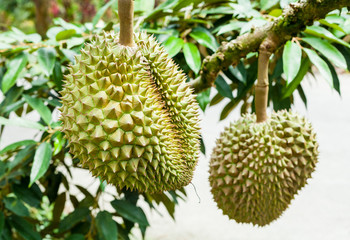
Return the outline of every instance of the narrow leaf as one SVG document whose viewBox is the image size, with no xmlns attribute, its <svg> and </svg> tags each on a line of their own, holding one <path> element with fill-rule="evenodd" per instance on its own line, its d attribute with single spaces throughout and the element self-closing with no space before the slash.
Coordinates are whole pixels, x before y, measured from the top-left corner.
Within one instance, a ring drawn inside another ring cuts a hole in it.
<svg viewBox="0 0 350 240">
<path fill-rule="evenodd" d="M 52 119 L 52 117 L 50 109 L 44 104 L 42 100 L 38 98 L 34 98 L 28 95 L 23 95 L 23 96 L 26 101 L 32 108 L 36 110 L 45 122 L 46 123 L 49 125 Z"/>
<path fill-rule="evenodd" d="M 36 141 L 32 140 L 21 140 L 23 141 L 19 141 L 11 144 L 7 146 L 0 151 L 0 155 L 6 152 L 14 150 L 19 147 L 29 145 L 36 144 Z"/>
<path fill-rule="evenodd" d="M 335 36 L 330 32 L 326 29 L 319 26 L 318 26 L 312 25 L 314 26 L 310 26 L 305 30 L 303 31 L 306 33 L 317 37 L 321 37 L 324 38 L 333 42 L 335 42 L 350 48 L 350 44 L 340 39 Z"/>
<path fill-rule="evenodd" d="M 301 49 L 298 44 L 291 41 L 289 41 L 285 44 L 283 54 L 283 70 L 286 75 L 287 80 L 287 84 L 288 84 L 294 79 L 298 72 L 300 67 L 301 61 L 302 52 Z"/>
<path fill-rule="evenodd" d="M 210 96 L 211 88 L 208 88 L 208 89 L 198 94 L 196 98 L 199 105 L 203 112 L 205 112 L 205 110 L 210 101 Z"/>
<path fill-rule="evenodd" d="M 0 212 L 0 235 L 1 237 L 4 228 L 5 222 L 5 217 L 3 213 L 4 212 Z"/>
<path fill-rule="evenodd" d="M 51 145 L 49 143 L 45 142 L 40 144 L 35 153 L 34 158 L 34 159 L 30 175 L 30 182 L 29 186 L 31 186 L 35 181 L 39 179 L 44 175 L 48 168 L 52 155 Z"/>
<path fill-rule="evenodd" d="M 22 202 L 22 201 L 17 198 L 13 197 L 7 197 L 3 199 L 3 203 L 4 202 L 6 208 L 12 212 L 19 216 L 29 216 L 29 212 L 25 205 Z"/>
<path fill-rule="evenodd" d="M 163 43 L 164 47 L 168 53 L 170 58 L 171 58 L 176 55 L 180 52 L 184 44 L 184 41 L 180 38 L 172 36 L 171 36 Z"/>
<path fill-rule="evenodd" d="M 41 48 L 37 51 L 38 53 L 38 61 L 40 65 L 43 69 L 46 76 L 50 76 L 53 70 L 55 62 L 56 54 L 56 52 L 54 48 Z"/>
<path fill-rule="evenodd" d="M 16 81 L 20 74 L 27 64 L 28 60 L 28 58 L 27 54 L 22 53 L 13 59 L 8 63 L 7 68 L 8 69 L 3 78 L 1 83 L 2 85 L 2 89 L 3 93 L 6 93 L 16 82 Z"/>
<path fill-rule="evenodd" d="M 224 78 L 221 74 L 219 74 L 215 82 L 216 88 L 221 95 L 231 99 L 233 99 L 232 89 L 231 88 L 227 83 Z"/>
<path fill-rule="evenodd" d="M 42 131 L 44 131 L 46 130 L 44 126 L 36 122 L 20 118 L 14 118 L 8 119 L 1 117 L 0 118 L 0 125 L 6 125 L 17 126 L 21 127 L 38 129 Z"/>
<path fill-rule="evenodd" d="M 10 219 L 10 222 L 11 224 L 21 236 L 22 237 L 26 240 L 41 240 L 41 237 L 39 233 L 33 229 L 33 225 L 28 222 L 23 218 L 19 217 L 15 215 L 12 215 Z"/>
<path fill-rule="evenodd" d="M 127 201 L 123 200 L 115 200 L 110 203 L 117 212 L 119 214 L 124 218 L 131 221 L 139 224 L 145 226 L 149 226 L 148 220 L 147 220 L 146 216 L 141 208 L 134 205 Z"/>
<path fill-rule="evenodd" d="M 204 46 L 211 49 L 211 50 L 215 52 L 218 48 L 218 44 L 215 38 L 208 30 L 204 28 L 199 27 L 194 29 L 193 30 L 189 35 L 199 43 Z"/>
<path fill-rule="evenodd" d="M 68 215 L 60 222 L 59 227 L 59 232 L 64 232 L 72 228 L 78 223 L 84 219 L 88 216 L 90 211 L 89 210 L 88 208 L 77 208 L 77 209 Z"/>
<path fill-rule="evenodd" d="M 299 85 L 308 71 L 310 66 L 310 60 L 307 58 L 303 58 L 301 62 L 301 66 L 297 75 L 290 84 L 288 84 L 287 88 L 283 91 L 283 95 L 282 99 L 286 98 L 292 95 L 294 91 Z"/>
<path fill-rule="evenodd" d="M 196 45 L 192 43 L 185 43 L 183 49 L 185 59 L 189 67 L 197 74 L 199 73 L 201 66 L 201 58 L 200 53 Z"/>
<path fill-rule="evenodd" d="M 320 57 L 318 55 L 315 51 L 310 49 L 304 48 L 303 50 L 306 52 L 310 60 L 318 69 L 323 77 L 330 85 L 333 89 L 333 84 L 332 75 L 330 70 L 326 62 Z"/>
<path fill-rule="evenodd" d="M 113 220 L 112 216 L 109 212 L 105 211 L 102 211 L 98 213 L 96 217 L 96 226 L 99 237 L 100 240 L 113 240 L 118 239 L 118 230 L 116 222 Z"/>
</svg>

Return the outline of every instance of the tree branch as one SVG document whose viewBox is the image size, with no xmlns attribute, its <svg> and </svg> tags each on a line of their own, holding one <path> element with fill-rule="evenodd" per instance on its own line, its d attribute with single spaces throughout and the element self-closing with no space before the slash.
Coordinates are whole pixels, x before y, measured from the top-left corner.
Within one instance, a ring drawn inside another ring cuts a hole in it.
<svg viewBox="0 0 350 240">
<path fill-rule="evenodd" d="M 227 43 L 223 43 L 214 54 L 205 58 L 202 65 L 200 76 L 191 82 L 191 85 L 197 93 L 213 86 L 218 74 L 222 70 L 226 70 L 229 66 L 238 64 L 240 59 L 244 57 L 251 52 L 256 52 L 259 50 L 259 46 L 268 35 L 274 35 L 278 36 L 275 47 L 275 49 L 270 49 L 273 53 L 276 49 L 305 29 L 307 26 L 312 25 L 315 20 L 324 18 L 326 14 L 336 9 L 340 9 L 344 7 L 350 6 L 350 0 L 300 0 L 299 2 L 293 3 L 283 10 L 283 14 L 274 21 L 263 26 L 252 30 L 250 33 L 247 33 Z"/>
</svg>

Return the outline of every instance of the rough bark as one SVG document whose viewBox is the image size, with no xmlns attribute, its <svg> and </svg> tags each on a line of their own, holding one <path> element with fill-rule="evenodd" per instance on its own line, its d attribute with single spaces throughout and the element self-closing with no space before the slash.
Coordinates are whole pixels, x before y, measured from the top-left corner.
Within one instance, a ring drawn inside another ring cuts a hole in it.
<svg viewBox="0 0 350 240">
<path fill-rule="evenodd" d="M 223 43 L 214 54 L 205 58 L 202 65 L 200 76 L 191 82 L 191 84 L 196 93 L 200 92 L 210 87 L 212 87 L 220 71 L 227 69 L 230 65 L 234 66 L 238 64 L 240 59 L 244 57 L 251 52 L 257 52 L 261 44 L 268 35 L 274 35 L 279 37 L 276 39 L 275 49 L 271 49 L 272 53 L 279 47 L 310 25 L 316 20 L 324 18 L 330 11 L 344 7 L 350 6 L 350 0 L 301 0 L 298 2 L 290 4 L 284 11 L 282 15 L 274 21 L 267 24 L 261 27 L 253 29 L 250 33 L 247 33 L 227 43 Z"/>
</svg>

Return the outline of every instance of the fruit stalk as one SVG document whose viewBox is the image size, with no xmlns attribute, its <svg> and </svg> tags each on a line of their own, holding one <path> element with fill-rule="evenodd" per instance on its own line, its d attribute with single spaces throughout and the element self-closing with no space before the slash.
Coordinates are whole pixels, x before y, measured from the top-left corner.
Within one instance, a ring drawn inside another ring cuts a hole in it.
<svg viewBox="0 0 350 240">
<path fill-rule="evenodd" d="M 119 43 L 122 45 L 132 47 L 134 46 L 133 31 L 133 23 L 134 5 L 134 1 L 132 0 L 118 0 L 118 11 L 120 23 L 120 30 Z"/>
<path fill-rule="evenodd" d="M 275 45 L 274 36 L 270 36 L 265 39 L 260 46 L 259 50 L 258 65 L 258 80 L 257 84 L 255 88 L 255 109 L 258 123 L 266 121 L 267 117 L 267 111 L 266 113 L 268 101 L 269 83 L 268 73 L 269 65 L 269 60 L 276 46 Z"/>
</svg>

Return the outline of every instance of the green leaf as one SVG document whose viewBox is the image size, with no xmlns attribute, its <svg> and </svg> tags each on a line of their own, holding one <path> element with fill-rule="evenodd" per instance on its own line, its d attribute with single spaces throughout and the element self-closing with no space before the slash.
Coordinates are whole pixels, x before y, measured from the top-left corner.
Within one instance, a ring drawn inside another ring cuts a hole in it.
<svg viewBox="0 0 350 240">
<path fill-rule="evenodd" d="M 299 85 L 308 71 L 310 66 L 310 60 L 307 58 L 303 58 L 301 61 L 301 66 L 298 73 L 291 83 L 289 84 L 283 92 L 283 96 L 282 99 L 286 98 L 292 95 L 295 90 Z"/>
<path fill-rule="evenodd" d="M 83 44 L 85 41 L 85 39 L 81 37 L 82 38 L 74 37 L 72 38 L 67 40 L 67 49 L 69 49 L 75 46 L 77 46 Z"/>
<path fill-rule="evenodd" d="M 320 52 L 337 66 L 343 69 L 346 69 L 347 67 L 346 61 L 344 57 L 338 49 L 328 42 L 322 39 L 318 38 L 310 37 L 305 37 L 307 38 L 302 38 L 303 41 L 307 43 L 312 47 L 319 51 Z"/>
<path fill-rule="evenodd" d="M 4 212 L 0 212 L 0 238 L 1 236 L 4 228 L 5 222 L 5 217 L 3 213 Z"/>
<path fill-rule="evenodd" d="M 36 141 L 32 140 L 21 140 L 23 141 L 19 141 L 11 144 L 7 146 L 0 151 L 0 155 L 6 152 L 14 150 L 18 148 L 19 147 L 25 146 L 28 145 L 36 144 Z"/>
<path fill-rule="evenodd" d="M 96 226 L 99 237 L 100 240 L 114 240 L 118 239 L 118 230 L 116 222 L 112 219 L 112 215 L 108 212 L 106 211 L 102 211 L 98 213 L 96 217 Z"/>
<path fill-rule="evenodd" d="M 61 67 L 61 64 L 57 61 L 56 60 L 55 65 L 53 71 L 53 79 L 59 91 L 63 90 L 62 89 L 63 79 L 63 75 Z"/>
<path fill-rule="evenodd" d="M 227 83 L 224 78 L 221 74 L 219 74 L 215 82 L 216 88 L 221 95 L 231 99 L 233 99 L 232 89 L 231 88 Z"/>
<path fill-rule="evenodd" d="M 148 220 L 147 220 L 146 216 L 141 208 L 134 205 L 127 201 L 123 200 L 115 200 L 110 203 L 120 216 L 121 215 L 124 218 L 128 220 L 140 224 L 138 225 L 149 226 Z"/>
<path fill-rule="evenodd" d="M 26 240 L 41 240 L 40 234 L 35 230 L 33 229 L 33 225 L 28 222 L 24 219 L 20 217 L 13 215 L 12 215 L 10 219 L 10 222 L 11 224 L 22 237 Z"/>
<path fill-rule="evenodd" d="M 53 70 L 55 62 L 56 54 L 56 52 L 54 48 L 41 48 L 37 51 L 38 53 L 38 61 L 40 65 L 43 69 L 46 76 L 50 76 Z"/>
<path fill-rule="evenodd" d="M 63 192 L 56 198 L 54 208 L 52 212 L 53 215 L 52 220 L 57 223 L 60 222 L 60 219 L 65 206 L 66 200 L 66 194 L 67 193 Z"/>
<path fill-rule="evenodd" d="M 85 236 L 81 234 L 73 234 L 71 235 L 64 240 L 85 240 Z"/>
<path fill-rule="evenodd" d="M 2 90 L 4 94 L 14 85 L 15 85 L 16 81 L 20 74 L 27 64 L 28 60 L 28 55 L 24 53 L 22 53 L 10 61 L 7 66 L 7 71 L 4 76 L 1 82 L 2 86 Z"/>
<path fill-rule="evenodd" d="M 71 38 L 73 36 L 76 34 L 76 30 L 72 29 L 67 29 L 69 30 L 64 30 L 60 32 L 56 35 L 56 41 L 59 41 Z"/>
<path fill-rule="evenodd" d="M 324 38 L 330 41 L 335 42 L 350 48 L 350 44 L 340 39 L 335 36 L 330 32 L 324 28 L 323 28 L 319 26 L 316 26 L 312 25 L 314 26 L 310 26 L 305 30 L 304 31 L 305 33 L 318 37 Z"/>
<path fill-rule="evenodd" d="M 198 74 L 200 70 L 201 66 L 201 58 L 200 53 L 196 45 L 192 43 L 185 43 L 183 47 L 183 51 L 184 53 L 185 59 L 188 65 L 194 72 L 194 73 Z"/>
<path fill-rule="evenodd" d="M 50 109 L 46 106 L 42 100 L 38 98 L 34 98 L 28 95 L 26 95 L 24 94 L 23 96 L 26 101 L 32 108 L 36 110 L 45 122 L 46 123 L 49 125 L 52 119 L 52 117 Z"/>
<path fill-rule="evenodd" d="M 320 22 L 320 23 L 328 27 L 330 27 L 334 29 L 342 32 L 345 33 L 345 31 L 338 25 L 334 23 L 331 23 L 324 19 L 322 19 L 318 21 Z"/>
<path fill-rule="evenodd" d="M 154 7 L 155 3 L 155 0 L 146 0 L 148 1 L 140 0 L 135 0 L 134 6 L 135 12 L 143 12 L 147 13 L 152 11 Z"/>
<path fill-rule="evenodd" d="M 111 0 L 108 2 L 102 7 L 98 10 L 92 21 L 93 25 L 93 27 L 94 29 L 96 25 L 104 13 L 106 12 L 108 8 L 117 2 L 116 0 Z"/>
<path fill-rule="evenodd" d="M 333 87 L 339 94 L 340 95 L 341 95 L 340 84 L 340 83 L 337 72 L 336 71 L 332 64 L 331 64 L 327 58 L 323 57 L 322 57 L 323 59 L 327 64 L 332 74 Z"/>
<path fill-rule="evenodd" d="M 201 135 L 200 142 L 200 149 L 203 154 L 206 155 L 206 149 L 205 144 Z"/>
<path fill-rule="evenodd" d="M 90 212 L 88 208 L 78 208 L 68 215 L 60 222 L 59 227 L 59 232 L 61 233 L 66 231 L 72 228 L 78 223 L 85 219 L 89 214 Z"/>
<path fill-rule="evenodd" d="M 8 170 L 10 171 L 19 164 L 26 161 L 34 156 L 34 146 L 28 145 L 23 149 L 18 152 L 15 157 L 14 160 L 9 163 Z"/>
<path fill-rule="evenodd" d="M 204 91 L 199 93 L 196 98 L 199 105 L 203 112 L 205 112 L 205 110 L 210 101 L 210 96 L 211 88 L 208 88 L 208 89 Z"/>
<path fill-rule="evenodd" d="M 54 156 L 59 153 L 62 149 L 63 146 L 65 142 L 65 140 L 62 136 L 62 133 L 60 132 L 59 131 L 54 139 L 54 149 L 53 156 Z"/>
<path fill-rule="evenodd" d="M 1 117 L 0 118 L 0 125 L 4 125 L 17 126 L 21 127 L 38 129 L 42 131 L 44 131 L 46 130 L 44 126 L 38 123 L 33 121 L 27 120 L 20 118 L 14 118 L 8 119 Z"/>
<path fill-rule="evenodd" d="M 18 184 L 13 184 L 12 187 L 13 191 L 18 198 L 19 199 L 33 207 L 38 208 L 40 207 L 41 200 L 41 196 L 38 196 L 34 190 L 34 185 L 30 188 L 29 188 L 26 186 Z"/>
<path fill-rule="evenodd" d="M 307 54 L 310 60 L 318 69 L 323 77 L 330 85 L 333 88 L 332 74 L 326 62 L 320 57 L 317 54 L 314 50 L 303 48 L 303 49 Z"/>
<path fill-rule="evenodd" d="M 283 54 L 283 70 L 286 75 L 287 84 L 288 84 L 294 79 L 298 72 L 300 67 L 301 61 L 302 52 L 301 49 L 298 44 L 291 41 L 289 41 L 285 44 Z"/>
<path fill-rule="evenodd" d="M 34 158 L 34 159 L 30 175 L 30 182 L 29 186 L 31 186 L 35 181 L 39 179 L 44 175 L 47 170 L 49 166 L 52 155 L 51 145 L 49 143 L 45 142 L 40 144 L 35 153 Z"/>
<path fill-rule="evenodd" d="M 171 36 L 163 43 L 164 47 L 168 53 L 170 58 L 171 58 L 176 55 L 180 52 L 184 44 L 184 41 L 180 38 L 172 36 Z"/>
<path fill-rule="evenodd" d="M 217 35 L 220 35 L 228 32 L 240 30 L 241 28 L 244 24 L 243 22 L 239 21 L 235 21 L 233 22 L 232 22 L 228 24 L 219 26 L 216 30 L 217 32 L 218 30 Z"/>
<path fill-rule="evenodd" d="M 230 73 L 232 73 L 234 77 L 235 77 L 241 82 L 244 84 L 246 84 L 247 80 L 247 70 L 246 70 L 243 62 L 241 60 L 235 68 L 231 66 L 229 68 Z"/>
<path fill-rule="evenodd" d="M 214 36 L 206 29 L 201 27 L 196 27 L 198 28 L 193 29 L 191 33 L 190 32 L 190 36 L 194 39 L 200 44 L 208 48 L 215 52 L 218 48 L 218 44 Z"/>
<path fill-rule="evenodd" d="M 18 215 L 19 216 L 29 216 L 29 212 L 28 210 L 22 202 L 22 201 L 14 197 L 7 197 L 3 199 L 3 203 L 4 202 L 6 208 L 12 212 Z"/>
<path fill-rule="evenodd" d="M 263 10 L 267 10 L 274 6 L 278 3 L 279 3 L 279 0 L 261 0 L 260 3 L 260 8 Z"/>
</svg>

